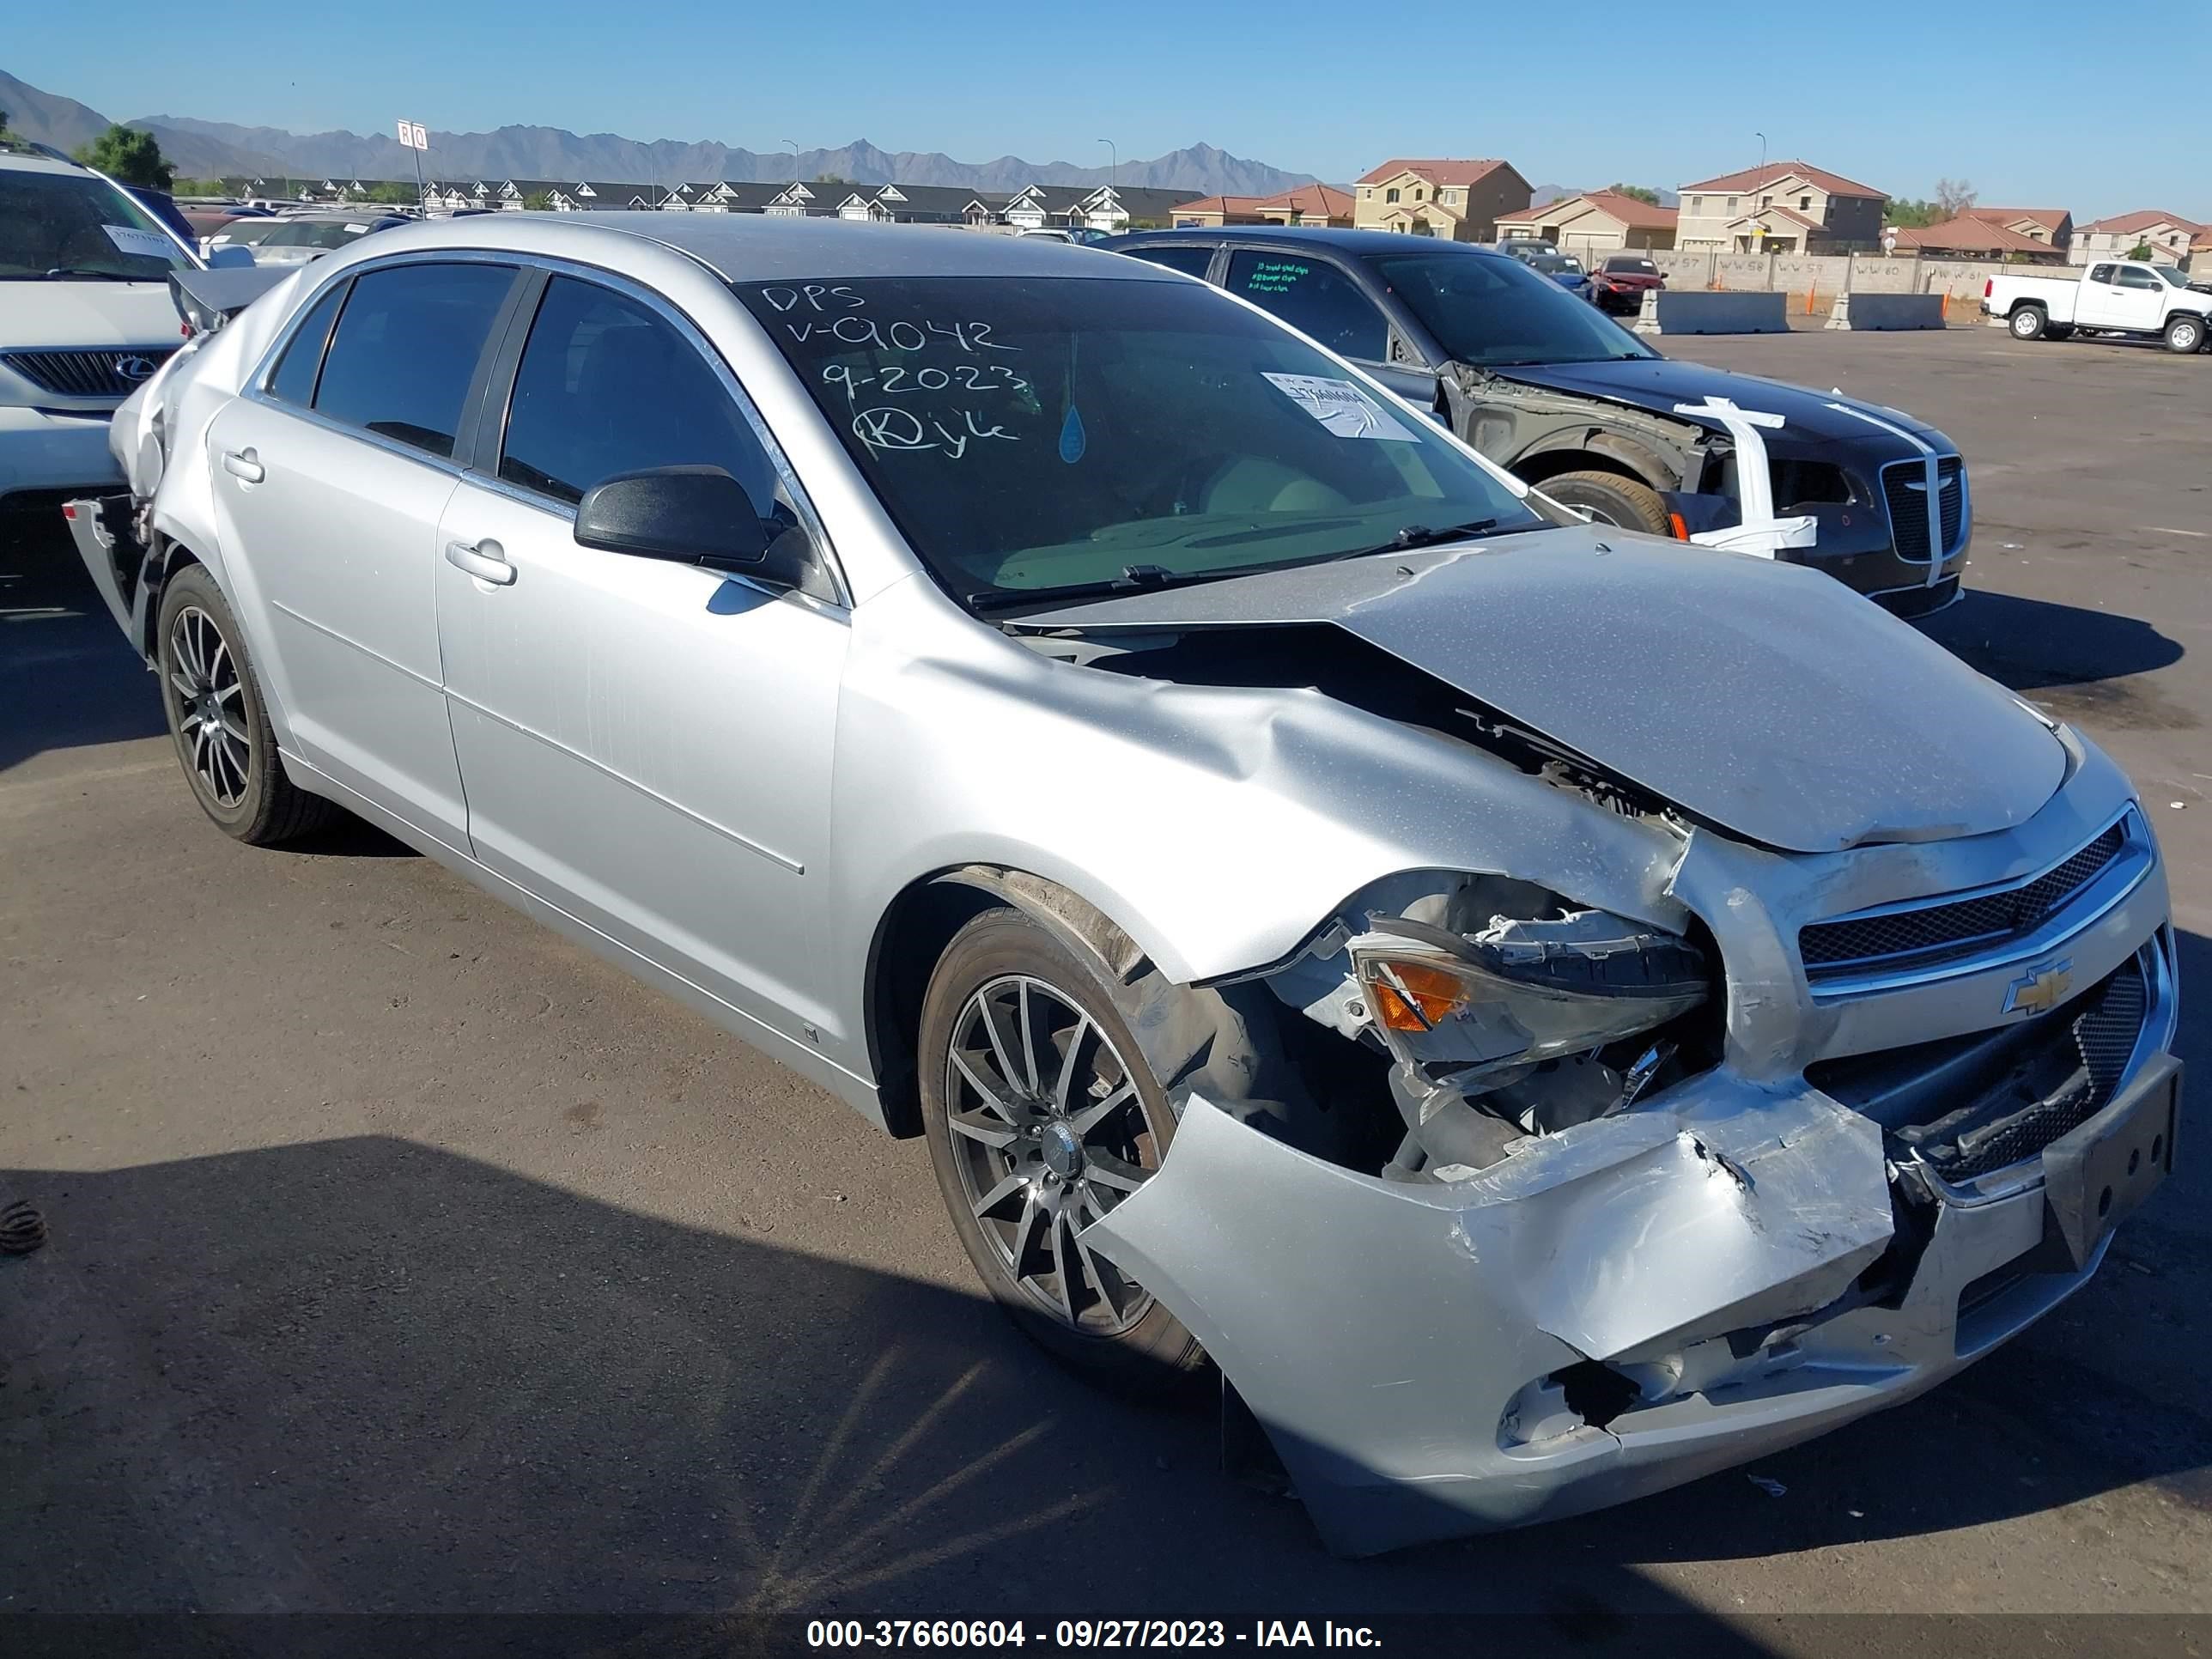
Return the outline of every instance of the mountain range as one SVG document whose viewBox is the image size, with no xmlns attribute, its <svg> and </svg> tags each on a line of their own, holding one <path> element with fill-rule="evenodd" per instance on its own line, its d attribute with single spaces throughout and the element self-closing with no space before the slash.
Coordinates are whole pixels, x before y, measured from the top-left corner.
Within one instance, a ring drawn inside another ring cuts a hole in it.
<svg viewBox="0 0 2212 1659">
<path fill-rule="evenodd" d="M 771 181 L 830 175 L 862 184 L 901 183 L 1009 191 L 1030 184 L 1094 185 L 1109 181 L 1212 194 L 1267 195 L 1316 180 L 1202 143 L 1109 168 L 1056 161 L 1037 164 L 1009 155 L 985 162 L 962 162 L 939 152 L 886 152 L 862 139 L 836 148 L 757 153 L 712 142 L 641 141 L 605 133 L 581 135 L 560 128 L 512 125 L 482 133 L 432 132 L 423 175 L 445 179 L 526 179 L 672 184 L 718 179 Z M 154 114 L 124 123 L 152 132 L 180 175 L 412 179 L 416 156 L 389 135 L 365 136 L 342 130 L 307 135 L 178 116 Z M 71 152 L 106 131 L 109 118 L 72 99 L 42 90 L 0 70 L 0 106 L 15 133 Z"/>
</svg>

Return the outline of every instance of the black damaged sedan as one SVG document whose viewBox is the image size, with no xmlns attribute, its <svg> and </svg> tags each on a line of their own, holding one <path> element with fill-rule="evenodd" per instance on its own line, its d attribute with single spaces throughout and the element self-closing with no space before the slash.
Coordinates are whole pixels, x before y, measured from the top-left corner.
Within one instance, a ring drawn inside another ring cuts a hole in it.
<svg viewBox="0 0 2212 1659">
<path fill-rule="evenodd" d="M 1777 556 L 1820 568 L 1903 617 L 1924 617 L 1958 599 L 1972 525 L 1965 463 L 1947 435 L 1893 409 L 1662 357 L 1636 336 L 1515 259 L 1486 248 L 1384 233 L 1260 227 L 1146 233 L 1114 239 L 1105 247 L 1200 278 L 1251 301 L 1364 367 L 1520 477 L 1601 522 L 1684 538 L 1741 521 L 1736 441 L 1710 406 L 1718 399 L 1781 422 L 1760 422 L 1774 514 L 1814 520 L 1814 542 Z"/>
</svg>

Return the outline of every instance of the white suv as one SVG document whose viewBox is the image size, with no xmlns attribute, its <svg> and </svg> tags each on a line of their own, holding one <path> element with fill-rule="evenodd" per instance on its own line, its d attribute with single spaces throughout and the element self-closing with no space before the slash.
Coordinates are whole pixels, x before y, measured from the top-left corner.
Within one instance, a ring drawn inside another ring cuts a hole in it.
<svg viewBox="0 0 2212 1659">
<path fill-rule="evenodd" d="M 106 492 L 120 480 L 108 443 L 110 416 L 123 398 L 151 376 L 180 343 L 178 315 L 166 285 L 170 270 L 198 265 L 195 255 L 124 191 L 94 172 L 47 153 L 0 148 L 0 515 L 56 507 L 70 495 Z"/>
</svg>

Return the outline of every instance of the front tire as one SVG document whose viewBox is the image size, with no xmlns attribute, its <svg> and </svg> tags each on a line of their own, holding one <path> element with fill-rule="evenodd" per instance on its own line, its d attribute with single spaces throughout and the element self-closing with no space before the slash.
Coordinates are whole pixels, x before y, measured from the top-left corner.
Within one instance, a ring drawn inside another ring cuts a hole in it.
<svg viewBox="0 0 2212 1659">
<path fill-rule="evenodd" d="M 1159 1394 L 1181 1384 L 1204 1363 L 1199 1343 L 1165 1307 L 1080 1240 L 1081 1230 L 1116 1206 L 1158 1170 L 1175 1137 L 1176 1115 L 1103 976 L 1044 926 L 1011 907 L 980 914 L 957 933 L 936 966 L 921 1010 L 919 1061 L 922 1115 L 934 1170 L 957 1232 L 990 1293 L 1034 1340 L 1088 1377 L 1128 1394 Z"/>
<path fill-rule="evenodd" d="M 2193 315 L 2176 315 L 2169 319 L 2164 331 L 2165 344 L 2168 350 L 2181 355 L 2192 355 L 2203 348 L 2206 337 L 2204 319 Z"/>
<path fill-rule="evenodd" d="M 1613 473 L 1597 471 L 1577 471 L 1559 475 L 1536 486 L 1546 495 L 1565 505 L 1589 511 L 1594 523 L 1663 536 L 1669 533 L 1671 526 L 1664 501 L 1659 493 L 1639 482 Z"/>
<path fill-rule="evenodd" d="M 2041 307 L 2024 306 L 2014 311 L 2010 317 L 2010 331 L 2014 337 L 2025 341 L 2035 341 L 2044 337 L 2048 326 L 2047 315 Z"/>
<path fill-rule="evenodd" d="M 179 763 L 202 811 L 225 833 L 252 846 L 274 845 L 326 824 L 339 811 L 334 805 L 296 787 L 284 774 L 258 683 L 234 612 L 205 567 L 191 563 L 172 578 L 163 589 L 157 622 L 157 667 L 165 712 Z"/>
</svg>

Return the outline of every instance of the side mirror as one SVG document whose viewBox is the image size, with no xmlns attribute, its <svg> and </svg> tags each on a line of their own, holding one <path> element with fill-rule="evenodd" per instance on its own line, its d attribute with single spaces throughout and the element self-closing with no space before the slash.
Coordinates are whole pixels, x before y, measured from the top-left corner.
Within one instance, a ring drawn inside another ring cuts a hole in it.
<svg viewBox="0 0 2212 1659">
<path fill-rule="evenodd" d="M 644 470 L 607 478 L 586 493 L 578 507 L 574 538 L 580 546 L 726 570 L 787 586 L 801 586 L 808 572 L 804 538 L 784 533 L 784 526 L 762 520 L 744 487 L 726 470 L 711 465 L 687 465 Z"/>
</svg>

